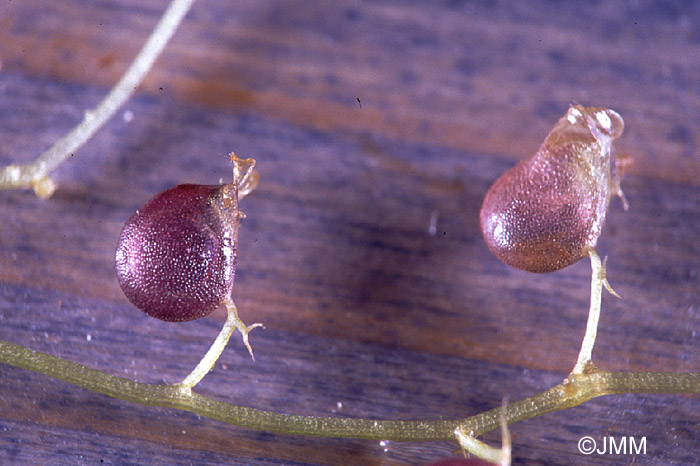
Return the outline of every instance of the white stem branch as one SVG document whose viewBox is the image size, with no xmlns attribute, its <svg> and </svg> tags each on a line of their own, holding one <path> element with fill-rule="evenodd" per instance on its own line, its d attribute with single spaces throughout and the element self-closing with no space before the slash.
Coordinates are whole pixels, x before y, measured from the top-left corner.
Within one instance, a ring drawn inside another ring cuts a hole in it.
<svg viewBox="0 0 700 466">
<path fill-rule="evenodd" d="M 587 366 L 592 363 L 592 352 L 595 344 L 601 309 L 602 289 L 606 281 L 604 268 L 598 255 L 595 250 L 591 249 L 589 255 L 591 262 L 592 273 L 591 284 L 591 292 L 589 314 L 585 333 L 577 361 L 571 373 L 572 374 L 583 374 Z"/>
<path fill-rule="evenodd" d="M 219 334 L 206 353 L 195 368 L 183 381 L 178 384 L 180 391 L 183 395 L 191 395 L 192 388 L 198 384 L 213 368 L 216 362 L 225 348 L 232 334 L 238 329 L 242 336 L 243 341 L 251 356 L 254 360 L 253 352 L 248 340 L 248 335 L 251 330 L 258 327 L 262 327 L 262 324 L 257 323 L 250 326 L 246 326 L 239 317 L 236 307 L 232 299 L 228 298 L 223 303 L 227 309 L 227 318 Z"/>
<path fill-rule="evenodd" d="M 35 160 L 25 165 L 10 165 L 0 170 L 0 189 L 23 188 L 33 188 L 37 195 L 44 198 L 49 198 L 56 188 L 48 174 L 85 143 L 130 98 L 170 39 L 195 0 L 173 0 L 158 23 L 145 44 L 126 72 L 101 103 L 93 110 L 86 111 L 83 121 Z"/>
</svg>

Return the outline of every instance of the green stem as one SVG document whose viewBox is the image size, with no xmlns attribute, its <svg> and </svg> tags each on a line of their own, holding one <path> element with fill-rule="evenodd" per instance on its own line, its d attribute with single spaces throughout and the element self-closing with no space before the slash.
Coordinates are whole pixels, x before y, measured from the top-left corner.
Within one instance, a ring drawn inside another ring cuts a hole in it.
<svg viewBox="0 0 700 466">
<path fill-rule="evenodd" d="M 193 392 L 189 395 L 183 393 L 175 386 L 140 383 L 118 377 L 60 358 L 0 340 L 0 362 L 40 373 L 115 398 L 148 406 L 168 407 L 192 412 L 220 421 L 252 429 L 298 435 L 415 441 L 452 440 L 457 426 L 476 435 L 499 428 L 500 407 L 462 420 L 402 421 L 334 418 L 287 415 L 240 406 L 206 397 Z M 508 405 L 504 416 L 509 423 L 576 406 L 597 396 L 628 393 L 700 393 L 700 373 L 607 372 L 594 369 L 591 373 L 570 376 L 562 383 L 542 393 Z"/>
<path fill-rule="evenodd" d="M 679 394 L 700 393 L 700 373 L 694 372 L 671 373 L 667 372 L 611 372 L 600 370 L 591 365 L 591 371 L 585 374 L 571 375 L 560 384 L 546 391 L 508 405 L 506 412 L 506 420 L 508 424 L 580 405 L 594 398 L 606 395 L 636 393 Z M 459 425 L 463 430 L 478 435 L 498 428 L 502 408 L 496 408 L 466 419 Z"/>
</svg>

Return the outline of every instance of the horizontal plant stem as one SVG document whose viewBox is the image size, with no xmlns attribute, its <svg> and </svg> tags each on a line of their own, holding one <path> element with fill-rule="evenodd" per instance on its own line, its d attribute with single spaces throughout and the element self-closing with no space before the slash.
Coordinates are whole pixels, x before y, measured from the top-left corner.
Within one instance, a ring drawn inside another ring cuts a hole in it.
<svg viewBox="0 0 700 466">
<path fill-rule="evenodd" d="M 375 439 L 425 441 L 454 439 L 454 430 L 460 425 L 464 431 L 477 435 L 499 428 L 500 407 L 462 420 L 402 421 L 336 418 L 288 415 L 254 409 L 216 400 L 195 393 L 184 395 L 176 386 L 140 383 L 112 375 L 63 359 L 8 342 L 0 341 L 0 362 L 40 373 L 111 397 L 144 405 L 172 408 L 191 412 L 227 423 L 253 429 L 297 435 Z M 595 369 L 590 373 L 570 376 L 562 383 L 542 393 L 508 405 L 505 416 L 508 424 L 555 411 L 576 406 L 597 396 L 628 393 L 700 393 L 700 373 L 608 372 Z"/>
<path fill-rule="evenodd" d="M 580 405 L 589 400 L 603 395 L 642 393 L 671 394 L 681 394 L 700 393 L 700 373 L 694 372 L 608 372 L 596 368 L 585 374 L 571 375 L 561 383 L 546 391 L 508 405 L 506 412 L 506 420 L 508 424 Z M 498 428 L 500 424 L 501 407 L 488 411 L 460 421 L 463 430 L 471 432 L 476 436 Z"/>
<path fill-rule="evenodd" d="M 190 395 L 185 395 L 175 386 L 140 383 L 112 375 L 60 358 L 0 340 L 0 362 L 30 370 L 112 397 L 148 406 L 168 407 L 192 412 L 220 421 L 252 429 L 299 435 L 331 437 L 343 437 L 406 440 L 410 439 L 425 440 L 447 439 L 452 437 L 452 432 L 457 425 L 455 421 L 419 422 L 383 421 L 286 415 L 239 406 L 205 397 L 194 392 Z"/>
</svg>

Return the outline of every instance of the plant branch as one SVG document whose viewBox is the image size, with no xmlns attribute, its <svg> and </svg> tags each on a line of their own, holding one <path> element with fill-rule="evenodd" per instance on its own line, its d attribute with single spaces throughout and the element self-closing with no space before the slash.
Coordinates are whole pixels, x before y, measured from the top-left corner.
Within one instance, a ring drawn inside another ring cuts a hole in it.
<svg viewBox="0 0 700 466">
<path fill-rule="evenodd" d="M 60 358 L 5 341 L 0 341 L 0 362 L 40 373 L 111 397 L 144 405 L 173 408 L 191 412 L 220 421 L 252 429 L 297 435 L 416 441 L 453 440 L 456 427 L 475 436 L 500 427 L 501 407 L 461 420 L 403 421 L 335 418 L 287 415 L 240 406 L 206 397 L 193 392 L 189 395 L 181 393 L 177 385 L 161 385 L 140 383 L 112 375 Z M 571 375 L 560 384 L 544 392 L 508 405 L 505 410 L 506 422 L 511 423 L 531 418 L 551 412 L 576 406 L 598 396 L 629 393 L 700 393 L 700 372 L 680 373 L 636 372 L 610 372 L 594 369 L 590 373 Z"/>
<path fill-rule="evenodd" d="M 232 300 L 228 297 L 227 306 L 227 318 L 219 334 L 207 352 L 190 374 L 178 384 L 179 389 L 185 394 L 190 394 L 192 388 L 200 382 L 213 368 L 216 362 L 226 346 L 231 336 L 236 329 L 240 320 L 238 317 L 235 306 Z"/>
<path fill-rule="evenodd" d="M 605 271 L 595 250 L 591 249 L 589 253 L 592 271 L 590 306 L 586 329 L 581 348 L 575 365 L 571 373 L 574 374 L 582 374 L 592 359 L 592 353 L 597 336 L 597 332 L 601 310 L 601 306 L 602 290 L 605 279 Z"/>
<path fill-rule="evenodd" d="M 38 197 L 47 198 L 53 194 L 55 186 L 48 174 L 85 143 L 100 127 L 106 123 L 131 96 L 142 81 L 190 8 L 195 0 L 173 0 L 154 29 L 142 49 L 119 81 L 95 110 L 86 111 L 82 122 L 31 163 L 24 165 L 10 165 L 0 169 L 0 189 L 25 188 L 33 188 Z"/>
<path fill-rule="evenodd" d="M 679 394 L 700 393 L 700 372 L 683 372 L 679 373 L 661 372 L 634 372 L 628 371 L 610 372 L 594 368 L 585 374 L 572 374 L 561 383 L 546 391 L 508 405 L 506 412 L 506 420 L 508 424 L 580 405 L 594 398 L 606 395 L 616 395 L 636 393 Z M 466 419 L 460 425 L 463 431 L 470 431 L 476 436 L 498 428 L 502 408 L 496 408 Z"/>
</svg>

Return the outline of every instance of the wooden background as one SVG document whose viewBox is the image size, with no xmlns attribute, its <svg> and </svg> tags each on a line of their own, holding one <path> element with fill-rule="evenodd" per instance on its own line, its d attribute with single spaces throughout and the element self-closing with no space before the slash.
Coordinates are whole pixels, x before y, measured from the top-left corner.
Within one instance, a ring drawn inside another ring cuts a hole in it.
<svg viewBox="0 0 700 466">
<path fill-rule="evenodd" d="M 478 210 L 489 184 L 518 160 L 532 154 L 570 103 L 610 107 L 620 112 L 628 125 L 618 147 L 636 160 L 622 184 L 632 207 L 626 214 L 614 199 L 598 250 L 609 257 L 609 278 L 624 300 L 606 295 L 595 360 L 606 369 L 699 371 L 700 362 L 700 9 L 691 2 L 487 2 L 199 1 L 136 96 L 97 136 L 54 173 L 60 189 L 47 201 L 25 191 L 0 191 L 0 338 L 144 382 L 178 381 L 193 367 L 221 327 L 223 312 L 188 324 L 165 324 L 137 311 L 122 295 L 113 270 L 115 245 L 122 225 L 131 213 L 155 193 L 181 182 L 213 184 L 231 177 L 225 153 L 257 158 L 262 183 L 245 201 L 235 298 L 245 320 L 266 323 L 251 335 L 258 362 L 253 363 L 237 337 L 199 389 L 204 394 L 258 408 L 301 414 L 399 419 L 460 418 L 546 389 L 562 380 L 573 365 L 585 325 L 589 288 L 589 266 L 586 260 L 559 272 L 541 276 L 505 267 L 489 253 L 479 233 Z M 305 438 L 250 431 L 174 410 L 148 408 L 112 399 L 23 370 L 0 365 L 0 465 L 77 464 L 416 465 L 450 455 L 456 445 Z M 24 1 L 0 3 L 0 164 L 31 160 L 77 123 L 105 94 L 133 58 L 167 4 L 164 0 Z M 515 464 L 696 464 L 700 451 L 700 404 L 697 396 L 632 395 L 601 398 L 581 407 L 512 425 Z M 576 442 L 584 435 L 647 438 L 646 456 L 580 455 Z M 484 439 L 498 445 L 501 435 L 491 432 Z M 437 218 L 435 235 L 428 232 L 432 214 Z"/>
</svg>

